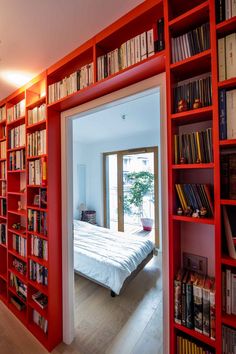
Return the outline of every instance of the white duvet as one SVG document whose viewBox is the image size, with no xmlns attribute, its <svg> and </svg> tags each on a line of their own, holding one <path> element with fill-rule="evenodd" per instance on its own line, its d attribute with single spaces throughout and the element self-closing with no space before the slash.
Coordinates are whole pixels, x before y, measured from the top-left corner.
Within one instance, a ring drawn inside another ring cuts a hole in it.
<svg viewBox="0 0 236 354">
<path fill-rule="evenodd" d="M 149 240 L 145 240 L 138 236 L 128 234 L 121 232 L 115 232 L 108 229 L 92 225 L 85 222 L 74 220 L 74 269 L 82 274 L 111 289 L 118 295 L 125 280 L 147 256 L 153 249 L 153 243 Z"/>
</svg>

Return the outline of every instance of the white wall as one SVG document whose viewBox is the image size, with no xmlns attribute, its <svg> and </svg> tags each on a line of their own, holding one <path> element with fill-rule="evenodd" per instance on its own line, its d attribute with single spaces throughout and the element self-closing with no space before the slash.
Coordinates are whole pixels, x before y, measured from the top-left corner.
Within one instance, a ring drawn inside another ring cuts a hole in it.
<svg viewBox="0 0 236 354">
<path fill-rule="evenodd" d="M 74 217 L 78 219 L 78 208 L 81 202 L 85 202 L 88 209 L 96 210 L 97 223 L 102 226 L 103 222 L 103 153 L 122 150 L 133 148 L 159 146 L 160 138 L 158 131 L 157 130 L 149 133 L 122 138 L 103 141 L 92 144 L 85 144 L 77 142 L 74 142 L 74 166 L 73 164 L 74 172 Z M 86 200 L 82 199 L 79 190 L 81 187 L 78 174 L 79 165 L 84 165 L 86 170 L 86 194 Z"/>
</svg>

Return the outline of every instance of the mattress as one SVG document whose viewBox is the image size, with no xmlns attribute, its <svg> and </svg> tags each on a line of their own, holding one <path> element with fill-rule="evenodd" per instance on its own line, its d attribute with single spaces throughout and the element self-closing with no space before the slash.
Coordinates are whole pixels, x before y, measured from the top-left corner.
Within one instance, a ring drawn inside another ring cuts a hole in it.
<svg viewBox="0 0 236 354">
<path fill-rule="evenodd" d="M 95 281 L 112 290 L 118 295 L 122 287 L 125 280 L 147 256 L 152 251 L 154 246 L 152 242 L 147 239 L 143 239 L 139 236 L 131 235 L 121 232 L 115 232 L 108 229 L 89 224 L 85 222 L 74 220 L 74 269 L 83 275 Z"/>
</svg>

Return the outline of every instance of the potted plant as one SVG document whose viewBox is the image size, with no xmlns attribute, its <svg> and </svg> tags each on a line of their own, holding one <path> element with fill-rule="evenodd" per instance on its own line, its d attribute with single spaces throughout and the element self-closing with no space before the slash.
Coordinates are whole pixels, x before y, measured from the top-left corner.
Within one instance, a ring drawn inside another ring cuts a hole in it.
<svg viewBox="0 0 236 354">
<path fill-rule="evenodd" d="M 154 174 L 147 171 L 143 171 L 139 172 L 133 172 L 126 174 L 126 180 L 130 185 L 128 189 L 128 193 L 124 197 L 124 208 L 125 212 L 130 214 L 133 213 L 139 215 L 143 228 L 143 230 L 148 231 L 152 231 L 153 222 L 152 218 L 145 217 L 144 213 L 143 206 L 144 197 L 148 195 L 152 191 L 154 187 Z M 133 205 L 136 209 L 136 212 L 132 211 L 131 213 L 131 208 Z"/>
</svg>

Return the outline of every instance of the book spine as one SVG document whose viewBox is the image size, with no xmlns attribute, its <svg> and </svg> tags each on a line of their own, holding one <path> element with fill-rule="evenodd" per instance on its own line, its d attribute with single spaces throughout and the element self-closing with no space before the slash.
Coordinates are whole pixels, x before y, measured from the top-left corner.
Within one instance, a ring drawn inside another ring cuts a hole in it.
<svg viewBox="0 0 236 354">
<path fill-rule="evenodd" d="M 233 315 L 236 315 L 236 274 L 234 273 L 232 273 L 231 286 L 231 294 L 232 300 L 231 307 L 231 311 Z"/>
<path fill-rule="evenodd" d="M 231 315 L 231 300 L 232 302 L 231 297 L 231 271 L 230 269 L 226 269 L 226 313 L 230 315 Z"/>
<path fill-rule="evenodd" d="M 215 322 L 215 290 L 211 290 L 210 293 L 210 338 L 214 340 L 215 340 Z"/>
<path fill-rule="evenodd" d="M 236 77 L 236 33 L 232 33 L 226 37 L 226 71 L 227 79 L 233 78 Z"/>
<path fill-rule="evenodd" d="M 226 109 L 226 93 L 225 89 L 221 89 L 219 93 L 219 113 L 220 137 L 221 140 L 227 139 L 227 128 Z"/>
<path fill-rule="evenodd" d="M 224 81 L 226 78 L 226 62 L 225 45 L 225 38 L 223 37 L 218 40 L 218 71 L 219 81 Z"/>
<path fill-rule="evenodd" d="M 175 280 L 174 283 L 174 300 L 175 318 L 175 322 L 179 324 L 181 324 L 181 312 L 182 314 L 181 307 L 181 281 L 177 280 Z"/>
<path fill-rule="evenodd" d="M 203 288 L 203 334 L 207 336 L 210 336 L 210 290 L 206 289 Z"/>
<path fill-rule="evenodd" d="M 186 286 L 186 326 L 191 329 L 194 327 L 194 318 L 193 313 L 194 315 L 193 300 L 193 287 L 192 283 L 187 283 Z"/>
<path fill-rule="evenodd" d="M 235 117 L 236 105 L 236 89 L 225 92 L 227 93 L 226 94 L 226 105 L 227 125 L 227 139 L 235 139 L 236 137 L 236 121 Z"/>
<path fill-rule="evenodd" d="M 203 306 L 202 291 L 202 287 L 193 285 L 194 301 L 194 328 L 197 332 L 202 333 L 203 323 Z"/>
</svg>

